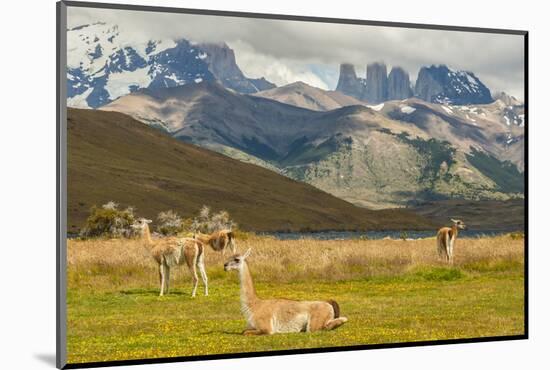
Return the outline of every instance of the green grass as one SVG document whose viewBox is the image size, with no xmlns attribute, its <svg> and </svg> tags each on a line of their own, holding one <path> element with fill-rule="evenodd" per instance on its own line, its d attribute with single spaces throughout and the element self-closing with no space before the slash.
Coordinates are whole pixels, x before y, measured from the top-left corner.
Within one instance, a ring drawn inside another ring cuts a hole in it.
<svg viewBox="0 0 550 370">
<path fill-rule="evenodd" d="M 395 276 L 332 282 L 256 283 L 259 297 L 284 297 L 298 299 L 335 299 L 340 303 L 342 315 L 349 317 L 349 322 L 336 330 L 328 332 L 285 334 L 256 337 L 241 336 L 245 323 L 240 311 L 237 274 L 220 272 L 221 268 L 212 268 L 210 272 L 210 297 L 203 297 L 201 288 L 196 299 L 190 298 L 188 275 L 182 275 L 171 284 L 175 289 L 167 296 L 158 298 L 156 285 L 142 288 L 94 291 L 92 286 L 82 290 L 69 286 L 68 303 L 68 350 L 70 363 L 97 361 L 247 352 L 289 349 L 340 346 L 523 334 L 523 321 L 523 266 L 520 262 L 501 265 L 473 265 L 460 268 L 434 267 L 420 267 L 400 276 Z"/>
</svg>

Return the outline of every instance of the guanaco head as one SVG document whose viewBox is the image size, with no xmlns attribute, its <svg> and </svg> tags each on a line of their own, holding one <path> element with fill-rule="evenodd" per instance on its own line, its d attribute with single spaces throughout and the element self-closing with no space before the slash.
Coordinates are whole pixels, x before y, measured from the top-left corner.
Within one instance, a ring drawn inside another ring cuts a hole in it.
<svg viewBox="0 0 550 370">
<path fill-rule="evenodd" d="M 458 227 L 456 228 L 462 229 L 466 229 L 466 226 L 462 220 L 452 219 L 450 220 Z"/>
<path fill-rule="evenodd" d="M 144 227 L 153 221 L 145 218 L 139 218 L 132 224 L 132 228 L 136 229 L 137 230 L 142 231 L 146 228 Z"/>
<path fill-rule="evenodd" d="M 228 259 L 224 265 L 224 270 L 226 271 L 235 270 L 239 270 L 242 266 L 246 258 L 250 255 L 251 251 L 250 247 L 243 255 L 237 254 L 234 255 Z"/>
</svg>

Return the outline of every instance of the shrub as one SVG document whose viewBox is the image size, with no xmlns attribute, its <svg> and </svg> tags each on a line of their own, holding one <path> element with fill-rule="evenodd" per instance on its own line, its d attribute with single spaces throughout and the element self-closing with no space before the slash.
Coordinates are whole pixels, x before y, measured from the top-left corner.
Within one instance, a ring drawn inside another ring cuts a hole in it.
<svg viewBox="0 0 550 370">
<path fill-rule="evenodd" d="M 161 234 L 167 236 L 171 235 L 175 235 L 183 231 L 184 221 L 176 212 L 172 210 L 167 210 L 169 211 L 160 212 L 157 217 L 158 225 L 157 223 L 156 231 Z"/>
<path fill-rule="evenodd" d="M 234 238 L 240 241 L 244 241 L 256 236 L 256 234 L 252 232 L 249 232 L 241 230 L 237 228 L 236 230 L 234 227 L 233 232 Z"/>
<path fill-rule="evenodd" d="M 223 210 L 217 213 L 211 213 L 209 206 L 203 206 L 200 211 L 198 216 L 194 218 L 190 228 L 195 232 L 210 233 L 224 229 L 232 229 L 237 227 L 237 225 L 234 221 L 230 219 L 230 216 L 228 212 Z"/>
<path fill-rule="evenodd" d="M 91 209 L 85 225 L 80 232 L 80 236 L 84 238 L 97 237 L 131 237 L 135 235 L 135 230 L 132 226 L 136 219 L 134 212 L 134 208 L 130 206 L 123 210 L 118 210 L 118 204 L 112 201 L 111 201 L 99 207 L 94 205 Z"/>
<path fill-rule="evenodd" d="M 515 240 L 524 239 L 525 235 L 524 232 L 513 232 L 509 234 L 509 237 L 513 240 Z"/>
</svg>

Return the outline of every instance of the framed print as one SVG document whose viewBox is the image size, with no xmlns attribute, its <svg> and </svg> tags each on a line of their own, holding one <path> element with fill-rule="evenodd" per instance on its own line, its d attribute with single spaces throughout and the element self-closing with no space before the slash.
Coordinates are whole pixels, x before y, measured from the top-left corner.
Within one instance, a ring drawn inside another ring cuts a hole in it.
<svg viewBox="0 0 550 370">
<path fill-rule="evenodd" d="M 527 184 L 528 160 L 527 31 L 510 30 L 155 7 L 66 1 L 57 3 L 58 37 L 57 86 L 58 137 L 57 364 L 59 368 L 89 367 L 504 340 L 527 339 Z"/>
</svg>

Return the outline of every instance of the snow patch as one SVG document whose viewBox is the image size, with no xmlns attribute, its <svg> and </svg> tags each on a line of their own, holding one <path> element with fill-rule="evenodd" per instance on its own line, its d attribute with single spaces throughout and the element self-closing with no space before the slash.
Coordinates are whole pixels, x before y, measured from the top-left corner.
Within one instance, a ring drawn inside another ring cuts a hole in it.
<svg viewBox="0 0 550 370">
<path fill-rule="evenodd" d="M 381 111 L 383 109 L 384 105 L 384 103 L 380 103 L 382 104 L 374 105 L 368 105 L 366 106 L 376 111 Z"/>
<path fill-rule="evenodd" d="M 518 114 L 518 118 L 520 122 L 519 123 L 519 127 L 524 127 L 524 114 L 520 114 L 519 116 Z"/>
<path fill-rule="evenodd" d="M 148 67 L 143 67 L 145 68 L 138 69 L 132 72 L 128 71 L 124 71 L 123 73 L 110 73 L 107 83 L 105 87 L 109 94 L 110 98 L 114 100 L 119 97 L 130 93 L 129 86 L 132 85 L 136 85 L 140 87 L 144 87 L 148 86 L 151 81 L 151 77 L 148 73 Z"/>
<path fill-rule="evenodd" d="M 406 114 L 410 114 L 414 112 L 417 109 L 409 106 L 402 106 L 401 108 L 401 112 Z"/>
<path fill-rule="evenodd" d="M 453 114 L 453 110 L 447 106 L 443 105 L 440 107 L 446 112 L 449 114 Z"/>
<path fill-rule="evenodd" d="M 93 88 L 89 88 L 81 94 L 75 96 L 71 98 L 67 98 L 67 105 L 68 107 L 81 108 L 89 108 L 89 107 L 86 101 L 87 97 L 90 95 L 93 90 Z"/>
<path fill-rule="evenodd" d="M 166 76 L 166 78 L 174 81 L 177 85 L 181 85 L 186 83 L 186 81 L 184 80 L 179 79 L 175 74 L 176 73 L 172 73 L 171 75 Z"/>
<path fill-rule="evenodd" d="M 467 77 L 469 83 L 475 86 L 479 85 L 478 84 L 478 83 L 470 74 L 466 73 L 466 77 Z"/>
</svg>

